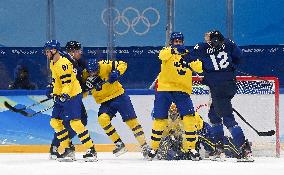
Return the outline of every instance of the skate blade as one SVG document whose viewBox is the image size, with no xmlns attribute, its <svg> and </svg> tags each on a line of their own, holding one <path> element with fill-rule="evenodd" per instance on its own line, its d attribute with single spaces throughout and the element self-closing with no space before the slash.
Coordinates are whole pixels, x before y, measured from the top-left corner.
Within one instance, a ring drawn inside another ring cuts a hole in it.
<svg viewBox="0 0 284 175">
<path fill-rule="evenodd" d="M 226 161 L 226 157 L 224 153 L 222 153 L 218 156 L 209 156 L 209 158 L 211 161 L 215 161 L 222 162 Z"/>
<path fill-rule="evenodd" d="M 247 158 L 243 159 L 237 159 L 237 162 L 254 162 L 254 159 L 250 158 Z"/>
<path fill-rule="evenodd" d="M 115 156 L 118 157 L 120 156 L 128 151 L 126 148 L 124 148 L 119 151 L 120 152 L 115 153 Z"/>
<path fill-rule="evenodd" d="M 72 162 L 77 160 L 74 158 L 58 158 L 56 159 L 60 162 Z"/>
<path fill-rule="evenodd" d="M 99 160 L 96 158 L 84 158 L 84 161 L 87 162 L 97 162 Z"/>
<path fill-rule="evenodd" d="M 208 159 L 212 161 L 222 162 L 226 161 L 226 159 L 221 157 L 212 157 Z"/>
<path fill-rule="evenodd" d="M 200 161 L 202 159 L 200 157 L 196 157 L 196 158 L 191 157 L 191 160 L 194 161 Z"/>
<path fill-rule="evenodd" d="M 57 156 L 55 155 L 50 155 L 49 158 L 49 160 L 56 160 L 57 158 Z"/>
</svg>

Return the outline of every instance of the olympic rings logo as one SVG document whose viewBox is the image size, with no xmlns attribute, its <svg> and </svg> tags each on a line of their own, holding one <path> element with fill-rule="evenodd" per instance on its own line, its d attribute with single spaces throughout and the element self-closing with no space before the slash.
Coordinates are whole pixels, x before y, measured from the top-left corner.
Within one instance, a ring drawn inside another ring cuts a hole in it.
<svg viewBox="0 0 284 175">
<path fill-rule="evenodd" d="M 150 28 L 155 26 L 159 23 L 160 19 L 160 15 L 158 10 L 152 7 L 149 7 L 144 10 L 140 14 L 139 10 L 133 7 L 127 7 L 120 13 L 119 9 L 113 8 L 108 8 L 103 10 L 101 14 L 101 17 L 103 24 L 107 25 L 107 18 L 109 14 L 112 14 L 114 18 L 113 19 L 112 23 L 114 27 L 113 26 L 114 33 L 119 34 L 117 35 L 122 35 L 127 34 L 131 29 L 135 34 L 140 35 L 144 35 L 149 32 Z"/>
</svg>

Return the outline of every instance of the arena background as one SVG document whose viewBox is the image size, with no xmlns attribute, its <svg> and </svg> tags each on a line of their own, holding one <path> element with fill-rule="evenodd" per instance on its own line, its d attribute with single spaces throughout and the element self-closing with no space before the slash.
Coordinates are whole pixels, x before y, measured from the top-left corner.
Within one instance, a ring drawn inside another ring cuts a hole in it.
<svg viewBox="0 0 284 175">
<path fill-rule="evenodd" d="M 52 136 L 52 130 L 49 125 L 49 112 L 38 117 L 31 119 L 10 112 L 2 105 L 6 99 L 14 104 L 29 105 L 42 98 L 46 84 L 48 75 L 46 59 L 42 53 L 42 47 L 48 39 L 58 39 L 63 47 L 68 40 L 79 40 L 84 47 L 84 59 L 95 58 L 100 59 L 104 58 L 122 60 L 128 62 L 128 69 L 121 81 L 126 89 L 147 89 L 158 73 L 160 68 L 157 56 L 158 52 L 167 42 L 169 31 L 180 31 L 184 33 L 186 47 L 191 48 L 197 43 L 203 41 L 204 32 L 216 28 L 240 45 L 243 51 L 246 62 L 239 69 L 249 74 L 259 76 L 275 76 L 279 78 L 281 87 L 284 88 L 284 45 L 284 17 L 282 10 L 284 1 L 273 0 L 269 1 L 263 0 L 252 1 L 242 0 L 235 1 L 231 0 L 154 0 L 105 0 L 93 1 L 83 0 L 79 2 L 75 0 L 48 0 L 44 1 L 32 0 L 0 0 L 0 75 L 1 79 L 0 84 L 1 106 L 0 121 L 0 144 L 7 145 L 30 145 L 49 144 Z M 38 85 L 39 91 L 14 91 L 6 90 L 14 78 L 15 68 L 18 64 L 28 67 L 31 80 Z M 85 103 L 89 106 L 91 118 L 88 127 L 94 132 L 103 133 L 97 123 L 96 119 L 97 105 L 89 98 Z M 150 113 L 153 96 L 137 96 L 146 101 L 144 106 L 137 105 L 136 110 L 150 122 Z M 94 135 L 94 140 L 100 143 L 110 143 L 106 136 L 102 135 Z M 284 112 L 280 107 L 280 128 L 283 128 Z M 122 129 L 125 139 L 131 137 L 129 131 Z M 283 89 L 280 89 L 280 105 L 283 106 Z M 0 147 L 1 151 L 8 152 L 12 149 L 5 147 Z M 147 129 L 151 127 L 149 122 L 142 125 Z M 39 110 L 47 106 L 39 106 L 33 110 Z M 129 91 L 136 95 L 141 91 Z M 280 131 L 280 136 L 284 138 L 284 132 Z M 135 98 L 134 103 L 141 103 Z"/>
</svg>

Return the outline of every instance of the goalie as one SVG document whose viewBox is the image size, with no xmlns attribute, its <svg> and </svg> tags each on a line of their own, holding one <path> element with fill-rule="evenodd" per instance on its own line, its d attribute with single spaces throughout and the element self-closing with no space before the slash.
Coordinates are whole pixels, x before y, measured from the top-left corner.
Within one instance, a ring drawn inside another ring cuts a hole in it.
<svg viewBox="0 0 284 175">
<path fill-rule="evenodd" d="M 157 158 L 161 160 L 161 159 L 166 160 L 188 160 L 191 158 L 186 155 L 182 149 L 182 136 L 183 132 L 182 125 L 176 104 L 172 103 L 169 110 L 168 115 L 168 127 L 164 131 L 162 139 L 157 152 Z M 196 111 L 195 115 L 198 121 L 197 124 L 198 141 L 196 145 L 197 150 L 201 149 L 201 144 L 205 150 L 205 159 L 208 158 L 214 161 L 213 154 L 216 146 L 213 142 L 214 136 L 211 131 L 211 127 L 208 123 L 204 122 L 200 115 Z M 230 137 L 224 136 L 224 157 L 239 158 L 241 157 L 241 152 L 236 147 L 233 143 Z M 219 159 L 220 161 L 224 161 L 224 159 Z M 246 145 L 249 146 L 251 145 Z"/>
</svg>

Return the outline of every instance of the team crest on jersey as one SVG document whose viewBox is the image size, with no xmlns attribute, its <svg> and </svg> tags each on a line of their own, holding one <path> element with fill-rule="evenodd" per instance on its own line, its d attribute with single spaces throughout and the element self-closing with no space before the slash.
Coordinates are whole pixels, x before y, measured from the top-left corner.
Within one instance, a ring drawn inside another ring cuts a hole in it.
<svg viewBox="0 0 284 175">
<path fill-rule="evenodd" d="M 177 67 L 177 73 L 180 75 L 185 75 L 186 73 L 186 69 L 189 68 L 189 64 L 182 58 L 178 61 L 180 62 L 174 62 L 174 66 Z"/>
</svg>

